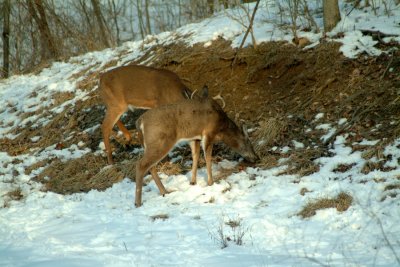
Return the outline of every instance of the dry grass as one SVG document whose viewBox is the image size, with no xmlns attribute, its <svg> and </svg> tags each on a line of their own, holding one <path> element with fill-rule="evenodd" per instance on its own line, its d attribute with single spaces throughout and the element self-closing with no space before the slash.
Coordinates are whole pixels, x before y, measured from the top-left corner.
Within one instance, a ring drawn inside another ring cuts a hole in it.
<svg viewBox="0 0 400 267">
<path fill-rule="evenodd" d="M 70 160 L 66 162 L 62 162 L 61 160 L 55 160 L 38 175 L 36 179 L 44 184 L 46 189 L 55 192 L 63 194 L 69 194 L 79 192 L 86 192 L 91 190 L 91 189 L 104 190 L 113 184 L 120 181 L 125 177 L 134 177 L 134 171 L 135 165 L 128 161 L 117 165 L 107 166 L 105 158 L 91 154 L 87 154 L 81 158 Z"/>
<path fill-rule="evenodd" d="M 300 195 L 304 196 L 306 193 L 313 192 L 307 189 L 308 188 L 303 187 L 302 189 L 301 187 L 300 194 Z"/>
<path fill-rule="evenodd" d="M 347 193 L 343 192 L 340 192 L 336 198 L 323 198 L 312 201 L 305 206 L 304 208 L 297 214 L 303 218 L 307 218 L 311 217 L 315 215 L 317 210 L 325 209 L 330 208 L 335 208 L 340 212 L 346 211 L 351 205 L 353 200 L 352 196 Z"/>
<path fill-rule="evenodd" d="M 167 214 L 156 214 L 158 215 L 154 215 L 150 216 L 150 218 L 153 222 L 157 220 L 160 220 L 164 221 L 168 219 L 169 219 L 169 215 Z"/>
<path fill-rule="evenodd" d="M 324 154 L 324 148 L 315 148 L 313 149 L 299 149 L 292 152 L 287 161 L 288 168 L 285 174 L 296 174 L 301 177 L 306 176 L 319 171 L 319 166 L 313 161 L 320 157 Z"/>
<path fill-rule="evenodd" d="M 17 188 L 7 193 L 6 196 L 10 197 L 9 198 L 9 199 L 14 200 L 21 200 L 23 197 L 22 191 L 20 187 Z"/>
<path fill-rule="evenodd" d="M 259 122 L 259 128 L 255 131 L 254 136 L 255 140 L 256 140 L 254 148 L 257 154 L 262 157 L 267 155 L 269 149 L 273 144 L 282 142 L 283 137 L 283 133 L 287 128 L 287 122 L 283 120 L 279 115 L 275 117 L 268 118 Z"/>
<path fill-rule="evenodd" d="M 384 191 L 384 195 L 381 199 L 381 201 L 383 201 L 387 199 L 387 197 L 394 198 L 396 198 L 399 194 L 400 187 L 400 183 L 396 183 L 394 184 L 389 184 L 385 186 Z"/>
<path fill-rule="evenodd" d="M 11 191 L 10 191 L 4 195 L 3 196 L 3 208 L 7 208 L 10 207 L 10 202 L 13 201 L 18 201 L 22 199 L 23 199 L 24 195 L 23 196 L 22 191 L 20 187 L 18 187 Z"/>
<path fill-rule="evenodd" d="M 386 162 L 387 161 L 382 160 L 377 162 L 373 161 L 367 161 L 363 166 L 361 170 L 361 173 L 366 174 L 376 170 L 384 171 L 385 172 L 390 171 L 395 169 L 394 167 L 390 167 L 384 166 Z"/>
<path fill-rule="evenodd" d="M 352 168 L 355 164 L 354 163 L 352 164 L 340 164 L 332 171 L 334 172 L 338 172 L 342 173 L 346 172 Z"/>
<path fill-rule="evenodd" d="M 260 162 L 257 163 L 257 166 L 263 168 L 267 169 L 278 166 L 278 160 L 280 156 L 281 155 L 274 155 L 270 154 L 272 155 L 265 155 L 260 158 Z"/>
<path fill-rule="evenodd" d="M 166 162 L 162 162 L 157 165 L 157 171 L 160 172 L 161 172 L 169 176 L 170 175 L 177 175 L 182 173 L 183 171 L 182 165 L 179 163 L 178 162 L 174 163 L 170 161 L 164 161 Z"/>
</svg>

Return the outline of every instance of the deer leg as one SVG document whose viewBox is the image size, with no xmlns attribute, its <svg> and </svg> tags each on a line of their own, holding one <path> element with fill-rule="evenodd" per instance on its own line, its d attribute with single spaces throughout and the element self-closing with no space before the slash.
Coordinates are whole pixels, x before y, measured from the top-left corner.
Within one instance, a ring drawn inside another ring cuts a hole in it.
<svg viewBox="0 0 400 267">
<path fill-rule="evenodd" d="M 120 120 L 119 119 L 116 123 L 119 129 L 122 131 L 125 138 L 128 142 L 130 142 L 132 138 L 130 133 Z"/>
<path fill-rule="evenodd" d="M 113 164 L 114 163 L 112 157 L 112 152 L 109 138 L 113 127 L 118 120 L 120 116 L 124 113 L 124 110 L 114 109 L 107 108 L 106 114 L 102 124 L 103 142 L 104 142 L 105 148 L 107 155 L 108 162 L 109 164 Z"/>
<path fill-rule="evenodd" d="M 204 139 L 203 142 L 203 149 L 205 157 L 207 172 L 208 180 L 208 184 L 210 187 L 213 183 L 212 174 L 212 150 L 213 144 L 206 139 Z"/>
<path fill-rule="evenodd" d="M 144 176 L 147 171 L 143 165 L 142 162 L 142 160 L 141 160 L 137 162 L 136 167 L 136 174 L 135 181 L 136 185 L 135 194 L 135 205 L 136 207 L 140 207 L 142 202 L 142 192 L 143 180 Z"/>
<path fill-rule="evenodd" d="M 150 168 L 150 172 L 159 190 L 161 195 L 164 196 L 168 193 L 161 181 L 159 176 L 158 175 L 157 170 L 155 166 L 154 166 Z"/>
<path fill-rule="evenodd" d="M 200 141 L 198 140 L 193 140 L 195 141 L 191 141 L 190 144 L 192 155 L 192 162 L 193 160 L 192 167 L 192 178 L 190 184 L 195 186 L 197 178 L 197 173 L 198 163 L 200 152 Z"/>
<path fill-rule="evenodd" d="M 136 180 L 135 203 L 135 207 L 141 207 L 142 193 L 143 179 L 145 174 L 150 170 L 151 174 L 157 185 L 162 195 L 165 195 L 167 192 L 164 187 L 158 175 L 155 167 L 158 162 L 163 159 L 168 152 L 172 148 L 173 144 L 172 147 L 168 146 L 145 149 L 143 158 L 138 161 L 136 168 Z"/>
</svg>

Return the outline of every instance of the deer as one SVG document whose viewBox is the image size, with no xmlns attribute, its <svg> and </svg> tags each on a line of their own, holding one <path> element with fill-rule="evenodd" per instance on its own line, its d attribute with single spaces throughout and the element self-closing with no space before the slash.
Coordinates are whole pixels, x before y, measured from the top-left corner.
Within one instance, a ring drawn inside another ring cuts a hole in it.
<svg viewBox="0 0 400 267">
<path fill-rule="evenodd" d="M 206 163 L 207 175 L 207 183 L 209 187 L 213 184 L 212 171 L 211 165 L 213 144 L 221 141 L 237 152 L 248 161 L 253 163 L 259 160 L 251 144 L 247 131 L 244 127 L 241 129 L 232 121 L 218 104 L 213 99 L 208 97 L 208 88 L 204 87 L 198 96 L 175 103 L 158 107 L 150 110 L 140 116 L 136 122 L 136 128 L 138 132 L 139 140 L 144 149 L 144 153 L 141 159 L 136 162 L 136 177 L 135 206 L 139 208 L 142 204 L 142 196 L 143 178 L 149 171 L 162 196 L 168 193 L 161 181 L 156 169 L 157 163 L 161 161 L 178 142 L 183 141 L 190 141 L 190 145 L 192 154 L 192 176 L 190 184 L 196 184 L 198 163 L 200 152 L 200 144 L 203 151 Z"/>
<path fill-rule="evenodd" d="M 115 68 L 100 75 L 99 90 L 99 94 L 106 107 L 106 113 L 101 127 L 102 131 L 104 144 L 107 156 L 108 164 L 114 164 L 110 142 L 110 135 L 115 123 L 122 132 L 128 143 L 132 140 L 132 136 L 120 119 L 121 115 L 125 113 L 130 108 L 145 109 L 149 109 L 176 102 L 189 98 L 192 93 L 183 83 L 176 73 L 165 69 L 160 69 L 139 65 L 129 65 Z"/>
</svg>

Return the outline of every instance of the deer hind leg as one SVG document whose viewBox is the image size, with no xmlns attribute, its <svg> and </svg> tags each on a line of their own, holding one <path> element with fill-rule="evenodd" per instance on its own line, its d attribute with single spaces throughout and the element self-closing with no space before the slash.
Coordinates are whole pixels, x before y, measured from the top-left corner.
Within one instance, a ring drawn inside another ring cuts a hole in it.
<svg viewBox="0 0 400 267">
<path fill-rule="evenodd" d="M 150 170 L 152 176 L 160 192 L 160 194 L 164 196 L 167 192 L 160 179 L 157 173 L 156 167 L 155 167 L 158 162 L 161 161 L 173 146 L 167 146 L 165 145 L 161 147 L 146 148 L 142 159 L 138 161 L 136 168 L 136 182 L 135 203 L 136 207 L 141 206 L 141 201 L 143 181 L 144 175 Z"/>
<path fill-rule="evenodd" d="M 206 183 L 210 186 L 213 185 L 212 170 L 212 150 L 213 146 L 212 142 L 209 142 L 206 137 L 204 137 L 202 145 L 203 145 L 203 149 L 206 163 L 207 173 L 208 179 L 208 183 Z"/>
<path fill-rule="evenodd" d="M 125 111 L 124 109 L 108 108 L 107 109 L 104 120 L 103 119 L 102 127 L 103 139 L 107 155 L 108 162 L 109 164 L 113 164 L 112 153 L 110 142 L 110 135 L 112 131 L 113 127 L 120 117 Z"/>
<path fill-rule="evenodd" d="M 192 155 L 192 162 L 193 160 L 192 167 L 192 178 L 190 184 L 195 186 L 197 178 L 197 173 L 198 163 L 200 152 L 200 141 L 198 140 L 193 140 L 195 141 L 191 141 L 190 144 Z"/>
</svg>

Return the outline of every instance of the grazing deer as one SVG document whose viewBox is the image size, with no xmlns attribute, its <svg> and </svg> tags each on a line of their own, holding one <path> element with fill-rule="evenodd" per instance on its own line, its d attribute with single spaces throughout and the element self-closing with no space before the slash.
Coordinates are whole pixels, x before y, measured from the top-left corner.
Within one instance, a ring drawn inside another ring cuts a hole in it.
<svg viewBox="0 0 400 267">
<path fill-rule="evenodd" d="M 157 173 L 156 164 L 166 156 L 176 143 L 183 140 L 189 140 L 192 152 L 193 163 L 191 184 L 196 184 L 197 169 L 200 150 L 200 142 L 204 152 L 208 178 L 208 186 L 213 184 L 211 168 L 212 152 L 212 147 L 215 142 L 222 141 L 235 150 L 250 162 L 254 162 L 258 160 L 258 156 L 256 155 L 250 142 L 246 131 L 242 131 L 226 114 L 216 102 L 208 97 L 208 90 L 205 86 L 200 96 L 193 99 L 184 100 L 178 103 L 162 106 L 148 111 L 141 116 L 136 123 L 136 127 L 139 133 L 139 138 L 144 148 L 144 156 L 137 162 L 136 171 L 136 183 L 135 204 L 137 207 L 141 206 L 142 186 L 144 176 L 149 170 L 162 196 L 167 193 Z"/>
<path fill-rule="evenodd" d="M 128 142 L 132 139 L 131 135 L 120 120 L 121 115 L 127 111 L 128 107 L 143 109 L 149 109 L 163 105 L 180 101 L 191 97 L 191 92 L 182 82 L 176 74 L 168 70 L 154 68 L 136 65 L 117 67 L 101 75 L 100 79 L 99 90 L 100 96 L 105 104 L 106 108 L 106 114 L 102 124 L 102 128 L 103 138 L 109 164 L 113 164 L 112 153 L 109 138 L 115 123 L 123 133 Z"/>
</svg>

